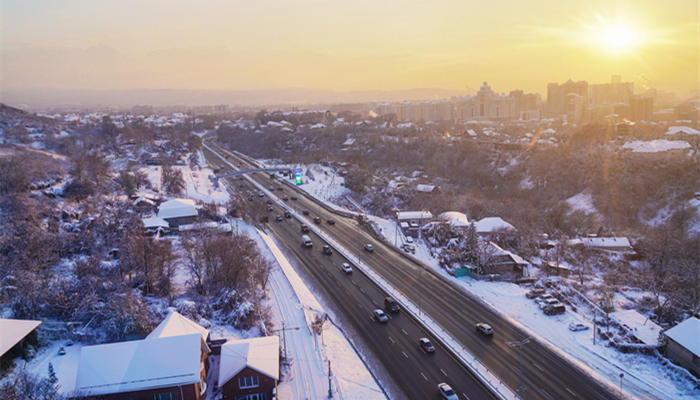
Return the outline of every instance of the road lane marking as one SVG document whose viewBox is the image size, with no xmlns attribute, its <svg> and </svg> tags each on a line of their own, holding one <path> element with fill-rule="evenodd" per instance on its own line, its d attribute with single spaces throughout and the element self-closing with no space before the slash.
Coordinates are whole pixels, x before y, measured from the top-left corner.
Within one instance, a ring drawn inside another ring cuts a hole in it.
<svg viewBox="0 0 700 400">
<path fill-rule="evenodd" d="M 392 342 L 390 343 L 395 344 L 395 340 L 390 336 L 387 338 Z"/>
<path fill-rule="evenodd" d="M 441 373 L 445 376 L 447 376 L 447 373 L 442 369 L 440 369 Z"/>
<path fill-rule="evenodd" d="M 408 355 L 404 352 L 402 350 L 402 355 L 407 359 L 408 359 Z"/>
<path fill-rule="evenodd" d="M 422 372 L 420 373 L 423 378 L 427 381 L 428 381 L 428 379 L 426 375 Z"/>
<path fill-rule="evenodd" d="M 565 390 L 574 397 L 578 397 L 576 395 L 570 388 L 566 387 Z"/>
<path fill-rule="evenodd" d="M 533 364 L 536 368 L 542 372 L 544 372 L 544 369 L 538 364 L 533 362 Z"/>
<path fill-rule="evenodd" d="M 401 330 L 407 337 L 408 335 L 407 331 L 403 328 L 401 328 Z"/>
</svg>

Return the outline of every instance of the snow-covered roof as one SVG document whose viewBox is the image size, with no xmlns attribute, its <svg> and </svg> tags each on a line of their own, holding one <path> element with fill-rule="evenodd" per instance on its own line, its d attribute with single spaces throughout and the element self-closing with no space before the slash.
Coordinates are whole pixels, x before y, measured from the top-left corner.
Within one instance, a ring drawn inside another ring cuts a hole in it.
<svg viewBox="0 0 700 400">
<path fill-rule="evenodd" d="M 700 357 L 700 319 L 695 317 L 691 317 L 672 328 L 664 332 L 665 336 L 671 339 L 698 357 Z"/>
<path fill-rule="evenodd" d="M 351 146 L 355 143 L 356 139 L 352 138 L 348 138 L 344 143 L 343 141 L 343 146 Z"/>
<path fill-rule="evenodd" d="M 147 340 L 130 341 L 82 347 L 79 362 L 75 390 L 75 395 L 90 396 L 137 391 L 196 383 L 200 381 L 201 365 L 200 334 L 191 334 Z"/>
<path fill-rule="evenodd" d="M 169 228 L 169 223 L 163 219 L 158 217 L 150 217 L 146 218 L 142 219 L 143 224 L 146 229 L 151 228 L 156 228 L 160 227 Z"/>
<path fill-rule="evenodd" d="M 207 221 L 209 222 L 205 222 L 192 224 L 179 225 L 178 230 L 181 232 L 196 230 L 207 229 L 214 229 L 219 228 L 219 224 L 217 222 L 213 221 Z"/>
<path fill-rule="evenodd" d="M 661 327 L 646 317 L 635 310 L 623 310 L 610 313 L 610 316 L 617 320 L 621 323 L 625 325 L 631 330 L 633 335 L 647 345 L 658 345 L 659 335 L 662 331 Z"/>
<path fill-rule="evenodd" d="M 469 226 L 470 223 L 466 215 L 460 212 L 452 211 L 448 211 L 442 213 L 438 215 L 438 219 L 442 220 L 447 221 L 454 226 L 459 227 L 464 227 Z"/>
<path fill-rule="evenodd" d="M 148 339 L 186 335 L 195 333 L 200 335 L 205 342 L 209 336 L 209 330 L 182 315 L 176 311 L 171 310 L 167 317 L 145 338 Z"/>
<path fill-rule="evenodd" d="M 587 247 L 610 248 L 631 248 L 631 245 L 629 241 L 626 237 L 586 237 L 581 239 L 582 244 Z"/>
<path fill-rule="evenodd" d="M 175 199 L 164 202 L 159 206 L 158 217 L 163 219 L 194 216 L 197 216 L 197 213 L 194 200 L 190 199 Z"/>
<path fill-rule="evenodd" d="M 665 134 L 670 135 L 674 135 L 680 133 L 690 134 L 691 135 L 700 134 L 700 130 L 697 130 L 693 128 L 685 126 L 670 126 Z"/>
<path fill-rule="evenodd" d="M 38 326 L 41 324 L 41 321 L 33 320 L 1 319 L 0 320 L 0 356 L 2 356 L 18 343 Z"/>
<path fill-rule="evenodd" d="M 506 250 L 499 246 L 495 242 L 488 242 L 492 248 L 495 255 L 504 255 L 510 257 L 513 262 L 519 265 L 529 265 L 530 263 L 518 255 L 510 251 Z"/>
<path fill-rule="evenodd" d="M 628 149 L 633 152 L 642 153 L 651 153 L 675 150 L 681 150 L 688 149 L 692 146 L 688 142 L 680 140 L 673 140 L 675 141 L 660 139 L 647 141 L 631 141 L 623 144 L 622 149 Z"/>
<path fill-rule="evenodd" d="M 478 233 L 490 233 L 501 230 L 513 231 L 516 230 L 514 226 L 499 217 L 486 217 L 476 222 L 475 223 L 475 228 Z"/>
<path fill-rule="evenodd" d="M 433 192 L 436 188 L 436 186 L 434 185 L 423 184 L 419 184 L 417 185 L 416 186 L 416 190 L 419 192 L 424 192 L 429 193 Z"/>
<path fill-rule="evenodd" d="M 268 336 L 264 337 L 228 341 L 222 345 L 221 350 L 219 373 L 218 383 L 221 386 L 235 376 L 242 370 L 247 367 L 277 380 L 279 379 L 279 336 Z"/>
<path fill-rule="evenodd" d="M 428 211 L 404 211 L 400 212 L 397 212 L 397 219 L 401 221 L 402 220 L 425 219 L 432 219 L 433 217 L 432 213 Z"/>
</svg>

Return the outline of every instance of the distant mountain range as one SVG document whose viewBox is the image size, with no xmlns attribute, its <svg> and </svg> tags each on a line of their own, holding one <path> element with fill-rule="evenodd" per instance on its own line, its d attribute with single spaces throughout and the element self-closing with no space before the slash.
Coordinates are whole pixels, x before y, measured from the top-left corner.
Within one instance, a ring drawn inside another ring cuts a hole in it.
<svg viewBox="0 0 700 400">
<path fill-rule="evenodd" d="M 41 109 L 57 107 L 92 107 L 101 106 L 128 107 L 136 105 L 168 106 L 185 105 L 213 105 L 224 104 L 234 106 L 254 106 L 328 104 L 372 102 L 394 102 L 406 100 L 434 100 L 467 94 L 464 90 L 425 88 L 383 91 L 377 90 L 355 91 L 338 91 L 291 88 L 289 89 L 256 90 L 201 90 L 155 89 L 103 90 L 57 89 L 0 90 L 0 101 L 23 108 L 34 109 Z"/>
</svg>

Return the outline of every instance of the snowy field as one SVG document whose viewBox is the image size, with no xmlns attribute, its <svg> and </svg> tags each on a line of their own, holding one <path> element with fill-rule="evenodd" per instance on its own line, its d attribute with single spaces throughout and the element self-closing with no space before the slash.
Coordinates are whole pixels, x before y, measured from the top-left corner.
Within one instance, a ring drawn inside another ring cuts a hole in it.
<svg viewBox="0 0 700 400">
<path fill-rule="evenodd" d="M 182 194 L 183 197 L 204 202 L 213 202 L 219 204 L 225 204 L 229 199 L 229 194 L 222 185 L 215 186 L 213 182 L 214 172 L 208 168 L 197 168 L 193 169 L 188 166 L 174 166 L 173 168 L 181 171 L 185 182 L 185 188 Z M 160 189 L 161 174 L 162 170 L 162 166 L 146 166 L 141 168 L 141 171 L 145 173 L 153 188 Z"/>
</svg>

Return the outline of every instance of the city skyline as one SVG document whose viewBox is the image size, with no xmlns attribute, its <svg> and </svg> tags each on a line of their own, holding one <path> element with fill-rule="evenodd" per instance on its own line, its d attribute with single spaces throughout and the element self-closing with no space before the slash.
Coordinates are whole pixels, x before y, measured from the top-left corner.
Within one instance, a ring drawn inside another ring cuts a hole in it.
<svg viewBox="0 0 700 400">
<path fill-rule="evenodd" d="M 347 5 L 340 3 L 312 2 L 299 6 L 283 1 L 237 4 L 211 1 L 213 7 L 155 1 L 143 6 L 137 2 L 105 3 L 97 5 L 82 1 L 66 3 L 5 1 L 2 6 L 0 85 L 3 92 L 85 90 L 173 89 L 180 90 L 250 91 L 298 88 L 344 93 L 359 91 L 399 91 L 423 87 L 475 93 L 483 81 L 489 81 L 498 93 L 517 89 L 546 95 L 546 83 L 585 80 L 591 83 L 607 82 L 614 73 L 634 83 L 636 92 L 652 87 L 686 96 L 698 89 L 697 2 L 681 1 L 666 5 L 655 2 L 588 2 L 584 4 L 548 2 L 546 8 L 512 2 L 505 6 L 444 2 L 429 5 L 420 3 Z"/>
</svg>

